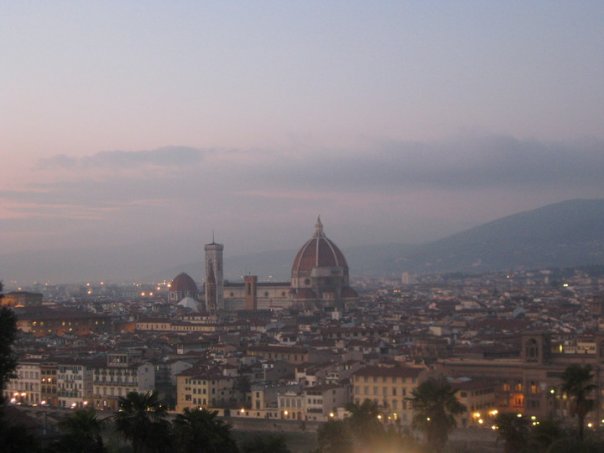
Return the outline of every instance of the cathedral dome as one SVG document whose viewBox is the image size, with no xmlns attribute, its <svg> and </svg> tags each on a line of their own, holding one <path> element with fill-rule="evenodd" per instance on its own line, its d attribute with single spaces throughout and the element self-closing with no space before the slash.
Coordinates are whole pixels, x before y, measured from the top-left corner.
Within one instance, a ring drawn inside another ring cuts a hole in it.
<svg viewBox="0 0 604 453">
<path fill-rule="evenodd" d="M 179 273 L 172 281 L 170 285 L 169 300 L 174 301 L 179 301 L 185 297 L 189 297 L 196 298 L 198 295 L 198 289 L 196 284 L 192 278 L 188 274 L 184 273 Z"/>
<path fill-rule="evenodd" d="M 312 299 L 334 301 L 341 300 L 342 290 L 348 286 L 348 264 L 344 255 L 337 246 L 325 236 L 320 216 L 315 226 L 315 231 L 312 237 L 299 250 L 292 265 L 292 273 L 291 286 L 294 299 Z"/>
<path fill-rule="evenodd" d="M 189 275 L 185 273 L 181 273 L 175 277 L 171 283 L 171 290 L 174 291 L 183 292 L 193 294 L 197 294 L 197 286 L 193 279 Z"/>
<path fill-rule="evenodd" d="M 312 238 L 303 245 L 295 256 L 292 268 L 292 276 L 309 273 L 315 268 L 340 268 L 345 269 L 348 273 L 348 266 L 345 258 L 343 254 L 340 250 L 331 240 L 327 238 L 323 231 L 323 226 L 319 217 L 315 226 L 315 232 Z"/>
</svg>

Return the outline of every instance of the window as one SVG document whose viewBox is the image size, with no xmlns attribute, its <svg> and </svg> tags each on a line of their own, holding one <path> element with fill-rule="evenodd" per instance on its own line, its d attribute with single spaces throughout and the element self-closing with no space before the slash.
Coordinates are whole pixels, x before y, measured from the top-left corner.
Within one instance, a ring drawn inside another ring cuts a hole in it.
<svg viewBox="0 0 604 453">
<path fill-rule="evenodd" d="M 526 357 L 527 361 L 537 361 L 539 357 L 539 347 L 536 339 L 532 338 L 527 341 L 526 346 Z"/>
</svg>

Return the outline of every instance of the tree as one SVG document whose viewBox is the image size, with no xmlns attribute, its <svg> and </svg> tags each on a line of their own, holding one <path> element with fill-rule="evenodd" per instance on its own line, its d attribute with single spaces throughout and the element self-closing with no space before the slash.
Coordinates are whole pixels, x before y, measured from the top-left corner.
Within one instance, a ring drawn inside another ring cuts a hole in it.
<svg viewBox="0 0 604 453">
<path fill-rule="evenodd" d="M 91 408 L 75 411 L 59 422 L 58 426 L 59 430 L 63 433 L 61 437 L 55 444 L 53 450 L 58 452 L 73 453 L 102 453 L 106 452 L 101 435 L 104 423 L 97 418 L 96 411 Z"/>
<path fill-rule="evenodd" d="M 495 421 L 498 431 L 498 440 L 504 440 L 504 453 L 520 453 L 527 445 L 530 431 L 529 420 L 525 417 L 512 413 L 499 413 Z"/>
<path fill-rule="evenodd" d="M 456 426 L 455 416 L 466 411 L 465 406 L 459 402 L 455 396 L 456 392 L 445 377 L 430 377 L 413 390 L 411 400 L 414 408 L 413 427 L 424 433 L 426 442 L 431 451 L 438 452 L 442 450 L 447 441 L 449 432 Z"/>
<path fill-rule="evenodd" d="M 376 439 L 380 438 L 384 433 L 384 427 L 380 420 L 381 415 L 377 403 L 367 399 L 360 404 L 350 403 L 346 408 L 351 414 L 347 421 L 351 431 L 362 443 L 370 443 Z"/>
<path fill-rule="evenodd" d="M 6 307 L 1 307 L 0 310 L 0 444 L 2 451 L 7 453 L 24 451 L 33 452 L 38 450 L 38 441 L 30 432 L 27 428 L 19 424 L 15 424 L 5 416 L 4 405 L 5 401 L 2 395 L 2 391 L 6 383 L 12 376 L 17 364 L 16 356 L 13 351 L 13 344 L 17 335 L 17 326 L 16 317 L 13 311 Z M 3 286 L 0 281 L 0 301 L 2 298 L 2 294 Z"/>
<path fill-rule="evenodd" d="M 126 397 L 119 397 L 119 409 L 114 418 L 116 430 L 132 443 L 134 453 L 164 452 L 170 449 L 172 439 L 170 425 L 166 418 L 167 414 L 166 407 L 159 402 L 156 391 L 144 393 L 129 392 Z"/>
<path fill-rule="evenodd" d="M 287 446 L 285 439 L 281 436 L 269 435 L 256 435 L 254 438 L 244 443 L 241 449 L 242 453 L 264 453 L 268 452 L 273 453 L 292 453 Z"/>
<path fill-rule="evenodd" d="M 566 368 L 561 377 L 562 381 L 561 390 L 567 394 L 573 400 L 571 408 L 571 415 L 577 416 L 578 432 L 579 440 L 583 440 L 584 434 L 584 424 L 586 416 L 594 408 L 594 403 L 593 399 L 588 398 L 589 394 L 597 387 L 591 382 L 594 376 L 591 365 L 582 366 L 578 364 L 572 364 Z"/>
<path fill-rule="evenodd" d="M 237 453 L 238 449 L 236 444 L 232 437 L 230 425 L 217 418 L 217 411 L 211 412 L 205 409 L 190 410 L 187 407 L 182 414 L 178 414 L 173 423 L 175 443 L 178 451 L 184 453 Z"/>
<path fill-rule="evenodd" d="M 3 389 L 7 381 L 11 376 L 16 367 L 17 363 L 16 357 L 13 351 L 12 347 L 17 335 L 17 328 L 16 317 L 13 311 L 6 307 L 1 307 L 0 310 L 0 390 Z M 2 284 L 0 281 L 0 301 L 2 297 Z M 0 405 L 2 402 L 2 396 L 0 391 Z"/>
<path fill-rule="evenodd" d="M 337 421 L 331 420 L 321 425 L 318 430 L 318 445 L 319 443 L 318 453 L 348 453 L 352 451 L 354 443 L 352 433 L 347 423 L 343 421 Z"/>
<path fill-rule="evenodd" d="M 539 422 L 539 423 L 531 428 L 529 439 L 529 447 L 531 451 L 540 452 L 549 452 L 551 445 L 567 436 L 566 432 L 563 428 L 559 420 L 549 418 Z"/>
</svg>

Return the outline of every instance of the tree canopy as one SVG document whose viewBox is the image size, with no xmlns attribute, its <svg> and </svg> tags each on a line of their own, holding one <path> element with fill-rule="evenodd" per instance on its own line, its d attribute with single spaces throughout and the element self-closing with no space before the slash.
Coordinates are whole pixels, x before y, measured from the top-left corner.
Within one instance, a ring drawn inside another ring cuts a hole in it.
<svg viewBox="0 0 604 453">
<path fill-rule="evenodd" d="M 166 419 L 167 413 L 166 407 L 158 400 L 157 391 L 144 393 L 131 392 L 125 397 L 121 397 L 119 401 L 119 409 L 114 418 L 116 430 L 124 436 L 132 445 L 134 453 L 144 453 L 163 452 L 170 449 L 172 440 L 170 425 Z"/>
<path fill-rule="evenodd" d="M 444 376 L 428 378 L 412 391 L 411 399 L 414 408 L 413 427 L 424 433 L 426 442 L 431 450 L 437 452 L 442 450 L 447 441 L 449 433 L 456 425 L 455 416 L 463 413 L 467 409 L 456 399 L 456 392 Z"/>
<path fill-rule="evenodd" d="M 572 364 L 566 368 L 561 377 L 562 381 L 561 390 L 567 394 L 572 399 L 571 414 L 577 417 L 578 436 L 581 441 L 584 436 L 584 431 L 585 419 L 587 415 L 594 407 L 594 400 L 589 397 L 596 386 L 592 381 L 594 376 L 591 365 L 586 365 Z"/>
</svg>

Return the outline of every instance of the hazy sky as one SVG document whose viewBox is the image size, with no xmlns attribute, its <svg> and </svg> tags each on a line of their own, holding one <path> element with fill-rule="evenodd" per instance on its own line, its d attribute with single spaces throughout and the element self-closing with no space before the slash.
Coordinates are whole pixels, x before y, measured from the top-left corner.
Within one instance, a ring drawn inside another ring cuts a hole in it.
<svg viewBox="0 0 604 453">
<path fill-rule="evenodd" d="M 0 273 L 11 265 L 2 255 L 51 249 L 109 247 L 128 243 L 189 242 L 188 255 L 175 246 L 169 261 L 193 259 L 214 230 L 229 254 L 298 247 L 312 232 L 316 214 L 322 214 L 327 234 L 342 246 L 383 242 L 418 242 L 433 239 L 507 214 L 570 198 L 604 195 L 604 1 L 239 1 L 122 1 L 0 2 L 0 150 L 3 170 L 0 182 Z"/>
</svg>

